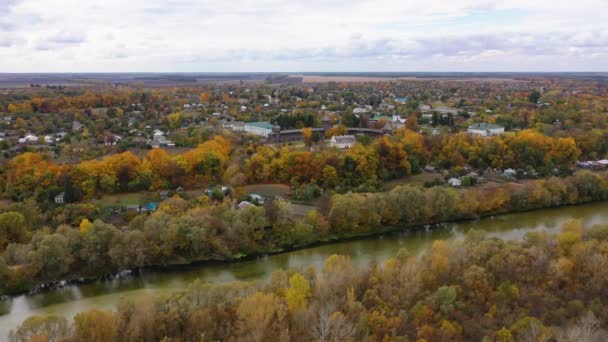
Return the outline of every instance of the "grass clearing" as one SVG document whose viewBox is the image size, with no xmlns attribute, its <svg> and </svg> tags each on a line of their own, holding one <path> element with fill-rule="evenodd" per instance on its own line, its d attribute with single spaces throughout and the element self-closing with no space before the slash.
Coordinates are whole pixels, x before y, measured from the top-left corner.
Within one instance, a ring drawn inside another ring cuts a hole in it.
<svg viewBox="0 0 608 342">
<path fill-rule="evenodd" d="M 424 173 L 413 175 L 408 176 L 401 178 L 392 180 L 384 183 L 383 191 L 389 191 L 398 186 L 406 185 L 423 186 L 425 182 L 429 182 L 435 179 L 439 179 L 443 181 L 444 177 L 439 173 L 434 173 L 422 172 Z"/>
<path fill-rule="evenodd" d="M 140 192 L 138 193 L 130 193 L 110 194 L 104 195 L 99 199 L 94 199 L 92 202 L 98 205 L 103 206 L 113 206 L 117 205 L 122 206 L 140 204 L 145 204 L 149 202 L 158 202 L 160 199 L 158 193 L 146 192 Z"/>
<path fill-rule="evenodd" d="M 266 197 L 271 197 L 278 196 L 285 199 L 289 199 L 287 194 L 291 192 L 290 187 L 286 185 L 282 184 L 256 184 L 252 185 L 247 185 L 242 188 L 246 194 L 250 194 L 254 193 Z"/>
</svg>

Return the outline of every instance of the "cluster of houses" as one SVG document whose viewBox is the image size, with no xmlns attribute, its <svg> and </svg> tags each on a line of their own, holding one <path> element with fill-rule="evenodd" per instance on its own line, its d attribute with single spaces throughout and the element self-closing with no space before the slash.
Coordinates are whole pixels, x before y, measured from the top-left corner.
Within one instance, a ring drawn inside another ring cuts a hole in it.
<svg viewBox="0 0 608 342">
<path fill-rule="evenodd" d="M 56 143 L 61 141 L 65 137 L 67 133 L 62 132 L 52 135 L 46 135 L 41 138 L 37 136 L 32 134 L 28 134 L 20 138 L 16 141 L 20 144 L 34 144 L 43 143 L 48 145 L 52 145 Z M 3 133 L 1 138 L 5 138 L 5 133 Z"/>
</svg>

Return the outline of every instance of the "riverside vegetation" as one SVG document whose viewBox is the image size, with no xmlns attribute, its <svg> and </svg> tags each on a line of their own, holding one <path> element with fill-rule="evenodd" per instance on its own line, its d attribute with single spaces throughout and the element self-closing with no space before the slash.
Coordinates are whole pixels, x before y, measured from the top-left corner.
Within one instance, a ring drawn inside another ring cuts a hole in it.
<svg viewBox="0 0 608 342">
<path fill-rule="evenodd" d="M 542 232 L 529 233 L 520 241 L 506 241 L 486 237 L 479 231 L 470 231 L 465 239 L 452 242 L 437 241 L 423 254 L 416 256 L 404 249 L 382 264 L 372 263 L 362 268 L 355 268 L 348 257 L 334 255 L 327 259 L 321 270 L 309 269 L 275 271 L 269 280 L 213 285 L 195 281 L 187 290 L 140 301 L 124 300 L 115 311 L 92 310 L 80 313 L 71 321 L 59 316 L 36 316 L 28 319 L 10 335 L 12 341 L 123 341 L 334 341 L 357 340 L 380 341 L 603 341 L 607 333 L 605 329 L 608 319 L 608 225 L 598 225 L 584 231 L 579 221 L 568 221 L 555 236 Z"/>
<path fill-rule="evenodd" d="M 33 231 L 27 230 L 29 217 L 18 212 L 7 212 L 0 214 L 0 221 L 8 239 L 0 246 L 3 250 L 0 260 L 0 291 L 5 294 L 27 291 L 42 283 L 77 277 L 94 277 L 121 270 L 156 265 L 184 264 L 194 261 L 238 259 L 244 256 L 282 251 L 289 248 L 308 245 L 318 242 L 453 220 L 466 219 L 508 212 L 575 204 L 608 199 L 608 181 L 605 174 L 580 171 L 569 177 L 533 180 L 520 184 L 511 184 L 494 188 L 474 187 L 457 190 L 443 187 L 421 188 L 410 186 L 399 186 L 387 193 L 352 193 L 333 195 L 326 215 L 313 210 L 303 217 L 295 216 L 293 204 L 282 200 L 269 201 L 263 206 L 251 206 L 238 211 L 227 197 L 222 203 L 211 203 L 206 196 L 188 201 L 175 197 L 162 202 L 159 210 L 148 216 L 137 216 L 122 230 L 100 220 L 92 222 L 85 220 L 76 228 L 66 225 Z"/>
</svg>

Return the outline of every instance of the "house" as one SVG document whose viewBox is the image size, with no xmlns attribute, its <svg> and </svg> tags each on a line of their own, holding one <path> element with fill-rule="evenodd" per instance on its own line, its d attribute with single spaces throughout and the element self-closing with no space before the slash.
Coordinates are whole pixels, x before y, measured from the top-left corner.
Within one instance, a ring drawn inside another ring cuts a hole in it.
<svg viewBox="0 0 608 342">
<path fill-rule="evenodd" d="M 420 105 L 419 106 L 419 110 L 423 113 L 429 112 L 431 110 L 431 106 L 430 105 L 422 104 Z"/>
<path fill-rule="evenodd" d="M 65 193 L 63 192 L 55 196 L 54 201 L 56 204 L 64 204 L 65 202 Z"/>
<path fill-rule="evenodd" d="M 140 211 L 143 212 L 151 212 L 156 211 L 157 207 L 157 203 L 153 202 L 149 202 L 144 206 L 140 208 Z"/>
<path fill-rule="evenodd" d="M 24 137 L 19 139 L 18 138 L 18 142 L 22 144 L 27 143 L 34 143 L 38 142 L 38 137 L 31 134 L 29 134 Z"/>
<path fill-rule="evenodd" d="M 434 108 L 432 111 L 442 115 L 458 115 L 458 109 L 453 108 L 441 107 L 437 107 L 439 108 Z"/>
<path fill-rule="evenodd" d="M 393 115 L 391 119 L 391 126 L 392 128 L 397 129 L 401 128 L 405 126 L 406 119 L 402 118 L 398 115 Z"/>
<path fill-rule="evenodd" d="M 362 114 L 366 113 L 370 111 L 368 108 L 364 108 L 360 107 L 361 108 L 357 108 L 353 109 L 353 114 Z"/>
<path fill-rule="evenodd" d="M 514 169 L 510 168 L 507 169 L 503 171 L 503 175 L 509 177 L 514 177 L 517 173 Z"/>
<path fill-rule="evenodd" d="M 242 121 L 233 121 L 229 122 L 225 122 L 223 125 L 224 128 L 230 129 L 235 132 L 241 132 L 245 131 L 245 123 Z"/>
<path fill-rule="evenodd" d="M 117 135 L 112 134 L 108 134 L 105 138 L 105 145 L 107 146 L 111 146 L 115 145 L 121 141 L 122 139 L 122 137 Z"/>
<path fill-rule="evenodd" d="M 460 179 L 456 178 L 450 178 L 448 181 L 448 182 L 451 186 L 456 187 L 461 186 L 462 182 Z"/>
<path fill-rule="evenodd" d="M 53 144 L 55 142 L 55 138 L 54 137 L 50 135 L 46 135 L 45 137 L 44 135 L 44 140 L 46 144 Z"/>
<path fill-rule="evenodd" d="M 348 149 L 352 147 L 355 143 L 356 142 L 355 137 L 356 136 L 350 135 L 343 135 L 341 136 L 333 136 L 330 141 L 330 146 L 333 147 L 340 149 Z"/>
<path fill-rule="evenodd" d="M 248 196 L 252 203 L 263 204 L 265 200 L 263 196 L 256 194 L 251 194 Z"/>
<path fill-rule="evenodd" d="M 425 171 L 430 173 L 434 173 L 436 172 L 436 168 L 430 165 L 426 165 L 424 169 Z"/>
<path fill-rule="evenodd" d="M 167 139 L 166 140 L 165 133 L 162 131 L 157 129 L 153 132 L 153 136 L 152 140 L 148 142 L 148 146 L 149 144 L 152 148 L 169 147 L 173 147 L 176 145 L 171 141 Z"/>
<path fill-rule="evenodd" d="M 181 186 L 178 186 L 175 191 L 178 193 L 182 193 L 184 190 L 185 189 Z"/>
<path fill-rule="evenodd" d="M 504 128 L 498 125 L 485 123 L 478 123 L 470 126 L 469 127 L 467 132 L 470 134 L 479 135 L 485 137 L 497 135 L 504 133 Z"/>
<path fill-rule="evenodd" d="M 260 136 L 267 137 L 272 133 L 272 129 L 273 125 L 268 122 L 249 122 L 251 123 L 246 123 L 244 126 L 244 131 L 248 133 Z"/>
<path fill-rule="evenodd" d="M 243 112 L 247 111 L 247 107 L 246 106 L 242 106 L 241 105 L 240 110 Z"/>
<path fill-rule="evenodd" d="M 168 198 L 169 196 L 169 192 L 167 191 L 160 191 L 159 194 L 160 199 L 163 200 Z"/>
<path fill-rule="evenodd" d="M 157 129 L 153 133 L 153 140 L 160 143 L 160 142 L 164 142 L 166 138 L 165 135 L 166 134 L 162 131 Z"/>
<path fill-rule="evenodd" d="M 397 103 L 404 104 L 408 101 L 408 98 L 406 97 L 397 97 L 399 98 L 395 98 L 395 100 Z"/>
<path fill-rule="evenodd" d="M 138 212 L 140 211 L 140 207 L 142 206 L 138 205 L 127 205 L 127 211 L 134 211 Z"/>
</svg>

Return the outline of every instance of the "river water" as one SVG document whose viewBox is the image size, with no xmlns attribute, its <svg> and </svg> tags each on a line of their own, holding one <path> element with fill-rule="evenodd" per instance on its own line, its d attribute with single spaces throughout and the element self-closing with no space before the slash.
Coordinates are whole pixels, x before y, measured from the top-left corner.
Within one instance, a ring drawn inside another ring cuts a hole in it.
<svg viewBox="0 0 608 342">
<path fill-rule="evenodd" d="M 396 254 L 398 250 L 405 247 L 411 252 L 419 252 L 438 239 L 460 239 L 470 228 L 486 231 L 488 236 L 495 236 L 506 240 L 522 238 L 526 233 L 535 230 L 558 231 L 560 225 L 569 219 L 581 219 L 586 228 L 596 224 L 608 222 L 608 201 L 579 206 L 567 207 L 505 215 L 472 221 L 446 224 L 428 231 L 397 232 L 355 240 L 323 245 L 236 263 L 211 263 L 180 267 L 170 270 L 143 270 L 139 276 L 119 280 L 101 281 L 79 286 L 71 286 L 31 296 L 22 295 L 0 303 L 0 341 L 5 340 L 9 331 L 19 325 L 27 316 L 50 314 L 63 315 L 71 319 L 76 313 L 93 308 L 112 309 L 123 297 L 134 299 L 183 289 L 191 282 L 198 278 L 211 283 L 263 279 L 277 269 L 304 268 L 312 264 L 320 270 L 326 258 L 333 254 L 341 254 L 350 256 L 355 264 L 365 264 L 373 260 L 382 261 Z"/>
</svg>

